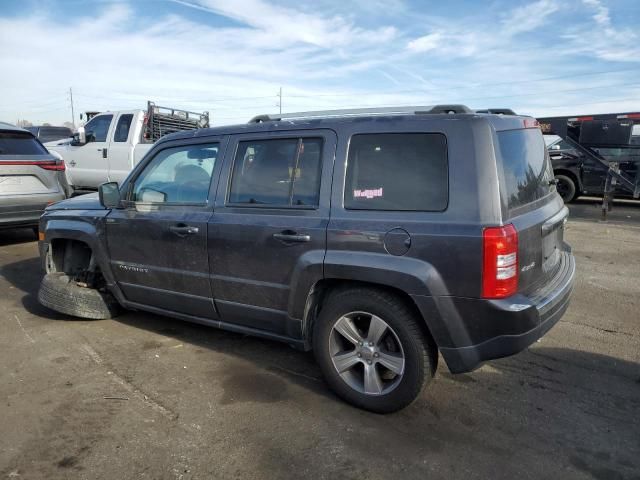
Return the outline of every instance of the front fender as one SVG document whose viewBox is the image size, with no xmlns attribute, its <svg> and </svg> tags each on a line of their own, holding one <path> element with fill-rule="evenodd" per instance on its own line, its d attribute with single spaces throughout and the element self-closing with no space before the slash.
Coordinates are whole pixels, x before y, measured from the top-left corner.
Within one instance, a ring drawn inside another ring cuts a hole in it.
<svg viewBox="0 0 640 480">
<path fill-rule="evenodd" d="M 108 257 L 104 233 L 104 219 L 109 211 L 92 211 L 86 215 L 81 214 L 69 217 L 69 211 L 53 211 L 41 217 L 41 232 L 44 232 L 44 241 L 40 243 L 41 261 L 45 260 L 44 244 L 48 244 L 57 239 L 74 240 L 84 242 L 91 248 L 96 262 L 100 268 L 107 284 L 111 289 L 115 284 L 115 279 L 113 275 Z"/>
</svg>

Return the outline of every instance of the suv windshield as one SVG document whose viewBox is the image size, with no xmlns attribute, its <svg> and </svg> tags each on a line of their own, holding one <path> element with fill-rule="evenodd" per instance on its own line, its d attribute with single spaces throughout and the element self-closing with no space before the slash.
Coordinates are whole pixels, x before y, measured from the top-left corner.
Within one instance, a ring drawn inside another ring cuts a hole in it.
<svg viewBox="0 0 640 480">
<path fill-rule="evenodd" d="M 49 152 L 39 143 L 35 139 L 32 134 L 26 132 L 12 131 L 4 131 L 0 133 L 0 155 L 45 155 Z"/>
<path fill-rule="evenodd" d="M 550 182 L 553 176 L 544 140 L 539 128 L 502 131 L 497 133 L 507 198 L 508 208 L 513 209 L 535 201 L 547 195 L 552 189 Z"/>
</svg>

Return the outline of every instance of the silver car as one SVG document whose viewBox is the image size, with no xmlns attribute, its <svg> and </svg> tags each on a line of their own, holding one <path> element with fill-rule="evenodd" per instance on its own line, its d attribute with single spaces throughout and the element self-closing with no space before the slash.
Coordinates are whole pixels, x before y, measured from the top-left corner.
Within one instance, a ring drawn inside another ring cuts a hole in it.
<svg viewBox="0 0 640 480">
<path fill-rule="evenodd" d="M 46 206 L 66 198 L 67 185 L 64 161 L 58 156 L 53 155 L 28 131 L 0 121 L 0 228 L 11 227 L 37 227 L 39 218 Z"/>
</svg>

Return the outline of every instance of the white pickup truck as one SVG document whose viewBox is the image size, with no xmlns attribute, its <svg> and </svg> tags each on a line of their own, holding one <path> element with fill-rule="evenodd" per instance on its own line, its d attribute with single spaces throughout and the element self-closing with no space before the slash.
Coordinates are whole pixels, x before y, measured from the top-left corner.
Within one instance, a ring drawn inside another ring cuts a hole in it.
<svg viewBox="0 0 640 480">
<path fill-rule="evenodd" d="M 82 127 L 80 127 L 74 137 L 65 140 L 46 143 L 47 149 L 60 155 L 65 161 L 68 181 L 73 190 L 96 190 L 100 184 L 110 181 L 122 182 L 134 167 L 152 147 L 153 143 L 164 135 L 178 131 L 209 127 L 209 117 L 207 111 L 202 114 L 158 106 L 149 101 L 147 111 L 140 110 L 105 112 L 96 115 Z"/>
</svg>

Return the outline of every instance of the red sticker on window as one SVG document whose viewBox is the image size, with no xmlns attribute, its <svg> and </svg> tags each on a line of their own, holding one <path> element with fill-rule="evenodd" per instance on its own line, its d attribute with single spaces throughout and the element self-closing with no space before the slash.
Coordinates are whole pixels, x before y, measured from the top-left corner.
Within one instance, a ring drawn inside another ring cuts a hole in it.
<svg viewBox="0 0 640 480">
<path fill-rule="evenodd" d="M 383 196 L 383 188 L 382 187 L 375 189 L 355 189 L 353 194 L 354 198 L 362 198 L 371 199 Z"/>
</svg>

